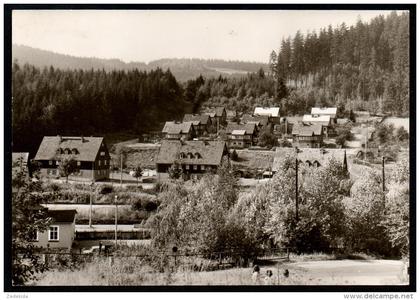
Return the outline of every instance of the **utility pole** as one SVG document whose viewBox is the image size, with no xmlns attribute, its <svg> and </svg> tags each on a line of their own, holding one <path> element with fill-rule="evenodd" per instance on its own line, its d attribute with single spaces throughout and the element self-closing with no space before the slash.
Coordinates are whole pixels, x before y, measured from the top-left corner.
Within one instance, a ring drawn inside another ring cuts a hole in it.
<svg viewBox="0 0 420 300">
<path fill-rule="evenodd" d="M 385 189 L 386 191 L 385 182 L 385 156 L 382 156 L 382 185 L 384 196 L 385 194 Z"/>
<path fill-rule="evenodd" d="M 89 217 L 89 227 L 92 228 L 92 210 L 93 194 L 94 188 L 94 184 L 92 181 L 91 186 L 90 202 Z"/>
<path fill-rule="evenodd" d="M 115 199 L 115 248 L 117 248 L 117 230 L 118 214 L 118 205 L 117 203 L 118 197 L 116 194 Z"/>
<path fill-rule="evenodd" d="M 296 158 L 295 163 L 296 167 L 295 180 L 295 193 L 296 191 L 295 200 L 295 204 L 296 222 L 297 222 L 299 217 L 298 212 L 298 198 L 299 194 L 298 187 L 298 167 L 299 161 L 298 163 L 298 158 Z"/>
<path fill-rule="evenodd" d="M 123 155 L 121 151 L 120 158 L 120 185 L 122 188 L 122 180 L 123 172 L 122 174 L 123 170 L 122 172 L 123 166 Z"/>
</svg>

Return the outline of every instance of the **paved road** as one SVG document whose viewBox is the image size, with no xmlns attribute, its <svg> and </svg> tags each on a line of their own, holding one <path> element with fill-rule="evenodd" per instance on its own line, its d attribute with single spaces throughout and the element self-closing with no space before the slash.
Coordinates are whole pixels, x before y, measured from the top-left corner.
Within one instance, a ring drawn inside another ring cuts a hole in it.
<svg viewBox="0 0 420 300">
<path fill-rule="evenodd" d="M 299 262 L 284 264 L 291 268 L 304 270 L 309 275 L 313 278 L 313 284 L 337 284 L 337 282 L 352 285 L 371 285 L 402 284 L 403 278 L 403 262 L 398 260 L 336 260 L 334 261 L 321 261 Z"/>
</svg>

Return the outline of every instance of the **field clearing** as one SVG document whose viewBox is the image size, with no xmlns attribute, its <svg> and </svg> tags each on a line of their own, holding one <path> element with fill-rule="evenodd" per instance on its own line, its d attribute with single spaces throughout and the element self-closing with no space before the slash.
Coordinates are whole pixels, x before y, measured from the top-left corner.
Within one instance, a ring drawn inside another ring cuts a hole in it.
<svg viewBox="0 0 420 300">
<path fill-rule="evenodd" d="M 231 161 L 233 165 L 255 169 L 268 170 L 272 168 L 272 164 L 274 160 L 275 151 L 271 151 L 247 150 L 234 150 L 238 153 L 239 161 Z"/>
<path fill-rule="evenodd" d="M 113 263 L 104 258 L 86 265 L 83 269 L 72 271 L 54 271 L 46 273 L 34 284 L 39 286 L 64 285 L 70 286 L 75 285 L 284 285 L 360 285 L 396 285 L 407 284 L 407 279 L 402 275 L 403 265 L 402 261 L 384 260 L 345 260 L 280 263 L 272 266 L 262 266 L 260 276 L 256 282 L 252 279 L 252 268 L 238 268 L 206 272 L 183 271 L 180 267 L 177 272 L 171 272 L 157 273 L 137 258 L 125 257 L 127 258 L 116 258 Z M 271 280 L 265 280 L 265 274 L 270 269 L 273 273 Z M 283 273 L 288 268 L 290 277 L 285 277 Z"/>
</svg>

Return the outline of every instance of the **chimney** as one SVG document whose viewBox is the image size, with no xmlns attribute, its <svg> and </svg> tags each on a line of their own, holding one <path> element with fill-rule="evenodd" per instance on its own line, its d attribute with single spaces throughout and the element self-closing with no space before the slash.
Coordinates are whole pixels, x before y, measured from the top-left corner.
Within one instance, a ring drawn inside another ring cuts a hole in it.
<svg viewBox="0 0 420 300">
<path fill-rule="evenodd" d="M 57 135 L 57 137 L 58 137 L 60 142 L 62 142 L 62 136 L 61 135 Z"/>
<path fill-rule="evenodd" d="M 85 141 L 85 139 L 82 134 L 81 139 L 82 143 L 86 142 Z"/>
<path fill-rule="evenodd" d="M 326 152 L 327 151 L 323 148 L 320 148 L 320 152 L 323 156 Z"/>
</svg>

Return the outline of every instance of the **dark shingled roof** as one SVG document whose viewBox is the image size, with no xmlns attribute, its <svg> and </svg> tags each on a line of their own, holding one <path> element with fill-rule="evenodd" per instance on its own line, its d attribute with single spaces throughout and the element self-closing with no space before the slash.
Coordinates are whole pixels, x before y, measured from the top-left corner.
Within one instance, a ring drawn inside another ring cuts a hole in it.
<svg viewBox="0 0 420 300">
<path fill-rule="evenodd" d="M 294 116 L 290 117 L 286 117 L 287 122 L 290 124 L 297 124 L 301 122 L 303 118 L 303 116 Z"/>
<path fill-rule="evenodd" d="M 184 134 L 188 133 L 191 129 L 192 125 L 192 122 L 187 122 L 177 123 L 173 121 L 170 121 L 166 122 L 162 131 L 163 133 L 176 134 L 184 133 Z"/>
<path fill-rule="evenodd" d="M 77 150 L 76 154 L 71 154 L 75 160 L 82 161 L 94 161 L 98 153 L 103 142 L 103 137 L 77 137 L 45 136 L 42 141 L 34 160 L 59 160 L 62 156 L 67 154 L 61 154 L 56 151 L 59 149 L 63 150 L 67 149 L 71 150 L 75 149 Z"/>
<path fill-rule="evenodd" d="M 343 165 L 347 163 L 346 160 L 346 149 L 333 149 L 311 148 L 299 148 L 297 156 L 300 161 L 304 163 L 308 161 L 312 164 L 316 161 L 322 166 L 329 162 L 329 160 L 335 160 Z M 278 171 L 282 160 L 287 156 L 296 157 L 296 148 L 291 148 L 277 147 L 274 158 L 272 170 L 274 171 Z"/>
<path fill-rule="evenodd" d="M 156 162 L 158 164 L 171 164 L 177 161 L 182 164 L 212 165 L 220 165 L 226 146 L 225 142 L 221 141 L 183 141 L 185 142 L 164 140 L 162 143 Z M 199 154 L 199 158 L 188 158 L 187 153 L 195 154 Z M 179 155 L 182 153 L 186 154 L 184 158 Z"/>
<path fill-rule="evenodd" d="M 185 114 L 183 120 L 183 122 L 192 122 L 194 126 L 195 125 L 200 125 L 198 124 L 207 125 L 210 121 L 210 116 L 205 114 L 200 114 L 202 115 L 196 114 Z"/>
<path fill-rule="evenodd" d="M 299 123 L 293 126 L 292 135 L 304 136 L 308 136 L 321 135 L 322 133 L 322 125 L 320 124 L 316 124 L 308 123 L 302 122 L 304 123 Z"/>
<path fill-rule="evenodd" d="M 226 128 L 226 132 L 227 134 L 231 134 L 233 130 L 245 130 L 246 132 L 246 134 L 251 135 L 255 133 L 256 129 L 256 124 L 254 123 L 241 124 L 233 123 L 229 123 Z"/>
<path fill-rule="evenodd" d="M 48 217 L 50 217 L 53 219 L 53 223 L 71 223 L 74 221 L 76 213 L 77 213 L 75 209 L 71 209 L 73 210 L 48 210 Z"/>
<path fill-rule="evenodd" d="M 269 122 L 269 116 L 253 116 L 248 114 L 244 114 L 246 115 L 243 115 L 242 120 L 243 123 L 255 123 L 258 125 L 266 126 Z"/>
</svg>

